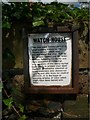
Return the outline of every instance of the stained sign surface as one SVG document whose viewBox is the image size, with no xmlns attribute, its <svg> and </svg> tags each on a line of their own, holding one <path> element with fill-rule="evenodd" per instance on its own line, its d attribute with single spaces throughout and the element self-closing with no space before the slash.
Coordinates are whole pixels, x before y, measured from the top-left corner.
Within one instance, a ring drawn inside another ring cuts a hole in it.
<svg viewBox="0 0 90 120">
<path fill-rule="evenodd" d="M 35 33 L 36 34 L 29 34 L 28 37 L 28 44 L 29 62 L 29 74 L 31 82 L 31 85 L 38 86 L 66 86 L 71 84 L 72 78 L 71 76 L 72 72 L 72 41 L 71 34 L 69 33 L 43 33 L 39 34 Z"/>
</svg>

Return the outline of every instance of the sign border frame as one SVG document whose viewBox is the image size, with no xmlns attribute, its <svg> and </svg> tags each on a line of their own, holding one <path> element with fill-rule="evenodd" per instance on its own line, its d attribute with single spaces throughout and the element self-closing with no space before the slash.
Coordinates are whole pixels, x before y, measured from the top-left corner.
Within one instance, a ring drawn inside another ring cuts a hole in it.
<svg viewBox="0 0 90 120">
<path fill-rule="evenodd" d="M 39 27 L 33 30 L 27 34 L 26 35 L 24 30 L 23 33 L 24 33 L 23 35 L 23 39 L 24 55 L 24 59 L 23 57 L 24 63 L 24 92 L 27 94 L 77 94 L 78 92 L 78 75 L 79 71 L 78 73 L 79 68 L 78 53 L 78 29 L 80 28 L 76 27 L 72 27 L 71 29 L 66 26 L 67 27 L 63 26 L 57 26 L 56 28 L 52 27 Z M 70 86 L 32 86 L 30 82 L 29 71 L 29 60 L 28 47 L 28 34 L 31 34 L 32 33 L 38 33 L 36 34 L 40 33 L 38 34 L 43 33 L 71 33 L 72 37 L 72 78 L 71 76 L 72 80 L 72 87 Z"/>
</svg>

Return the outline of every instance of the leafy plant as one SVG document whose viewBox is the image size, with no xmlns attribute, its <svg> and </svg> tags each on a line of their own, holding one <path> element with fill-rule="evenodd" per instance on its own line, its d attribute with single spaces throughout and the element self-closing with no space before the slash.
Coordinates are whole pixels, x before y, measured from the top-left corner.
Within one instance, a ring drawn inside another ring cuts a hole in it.
<svg viewBox="0 0 90 120">
<path fill-rule="evenodd" d="M 8 98 L 3 100 L 3 101 L 6 106 L 10 109 L 12 107 L 13 99 L 12 97 Z"/>
<path fill-rule="evenodd" d="M 26 115 L 22 115 L 18 120 L 26 120 L 27 119 Z"/>
<path fill-rule="evenodd" d="M 79 26 L 81 22 L 88 21 L 89 16 L 88 12 L 88 8 L 84 8 L 80 9 L 81 8 L 75 8 L 72 4 L 71 6 L 67 4 L 57 3 L 58 2 L 53 2 L 50 4 L 36 3 L 32 4 L 28 3 L 24 3 L 20 2 L 22 3 L 11 3 L 7 5 L 3 4 L 2 6 L 3 10 L 3 27 L 6 28 L 4 27 L 10 28 L 14 21 L 23 21 L 27 20 L 32 21 L 32 26 L 34 27 L 43 25 L 44 26 L 48 24 L 48 22 L 52 22 L 56 23 L 58 22 L 60 24 L 66 24 L 71 23 L 72 25 L 75 24 L 79 24 Z"/>
<path fill-rule="evenodd" d="M 22 114 L 24 111 L 24 105 L 23 107 L 20 103 L 19 106 L 20 110 L 19 110 Z"/>
<path fill-rule="evenodd" d="M 26 120 L 27 118 L 27 117 L 24 113 L 24 106 L 20 104 L 19 105 L 19 112 L 21 112 L 21 114 L 18 120 Z"/>
<path fill-rule="evenodd" d="M 8 98 L 3 100 L 4 104 L 8 107 L 8 109 L 14 108 L 12 109 L 16 112 L 14 113 L 17 113 L 18 117 L 19 115 L 18 120 L 26 120 L 27 118 L 27 117 L 24 113 L 24 106 L 20 104 L 19 105 L 17 109 L 14 105 L 13 106 L 14 102 L 12 97 Z"/>
</svg>

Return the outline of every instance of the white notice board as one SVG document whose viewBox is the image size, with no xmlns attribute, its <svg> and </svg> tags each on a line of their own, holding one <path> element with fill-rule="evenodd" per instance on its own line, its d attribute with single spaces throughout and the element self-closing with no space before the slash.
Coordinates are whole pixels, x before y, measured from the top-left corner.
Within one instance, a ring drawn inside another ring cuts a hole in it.
<svg viewBox="0 0 90 120">
<path fill-rule="evenodd" d="M 37 86 L 66 86 L 71 84 L 72 64 L 72 42 L 71 33 L 42 33 L 38 34 L 34 33 L 36 34 L 29 34 L 28 37 L 28 44 L 29 62 L 29 72 L 31 83 L 32 85 Z"/>
</svg>

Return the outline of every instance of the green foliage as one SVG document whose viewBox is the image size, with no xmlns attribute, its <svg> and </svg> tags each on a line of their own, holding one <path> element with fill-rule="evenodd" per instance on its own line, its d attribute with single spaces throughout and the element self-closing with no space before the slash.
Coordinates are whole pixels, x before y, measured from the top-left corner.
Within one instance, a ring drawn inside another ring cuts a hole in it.
<svg viewBox="0 0 90 120">
<path fill-rule="evenodd" d="M 18 120 L 26 120 L 27 118 L 27 117 L 24 113 L 24 106 L 20 104 L 19 105 L 19 112 L 21 112 L 21 115 L 20 115 Z"/>
<path fill-rule="evenodd" d="M 21 117 L 17 120 L 26 120 L 27 119 L 26 115 L 24 115 L 20 116 Z"/>
<path fill-rule="evenodd" d="M 24 106 L 20 104 L 19 105 L 20 110 L 19 111 L 23 113 L 24 111 Z"/>
<path fill-rule="evenodd" d="M 60 23 L 58 24 L 63 25 L 68 25 L 68 23 L 73 25 L 74 24 L 78 24 L 79 26 L 82 21 L 83 21 L 83 22 L 87 20 L 88 20 L 89 17 L 88 8 L 84 8 L 80 9 L 81 8 L 75 8 L 72 4 L 71 6 L 67 4 L 57 3 L 58 2 L 53 2 L 50 4 L 36 3 L 29 5 L 31 4 L 27 2 L 27 3 L 20 2 L 18 3 L 10 3 L 10 5 L 3 4 L 2 6 L 3 14 L 3 28 L 10 28 L 14 23 L 14 21 L 23 21 L 21 22 L 26 21 L 32 21 L 32 26 L 34 27 L 38 26 L 42 26 L 42 25 L 44 26 L 48 24 L 48 22 Z"/>
<path fill-rule="evenodd" d="M 21 21 L 30 19 L 31 15 L 30 10 L 27 3 L 25 1 L 24 3 L 22 2 L 17 3 L 19 2 L 12 3 L 14 2 L 9 3 L 11 4 L 6 4 L 2 3 L 2 14 L 3 12 L 2 17 L 2 24 L 3 22 L 2 27 L 5 28 L 10 28 L 14 23 L 14 21 Z"/>
<path fill-rule="evenodd" d="M 11 27 L 11 26 L 10 22 L 6 21 L 3 20 L 2 26 L 4 27 L 2 28 L 6 28 L 10 29 Z"/>
<path fill-rule="evenodd" d="M 3 100 L 3 101 L 6 106 L 10 109 L 12 107 L 13 99 L 12 97 L 8 98 Z"/>
</svg>

